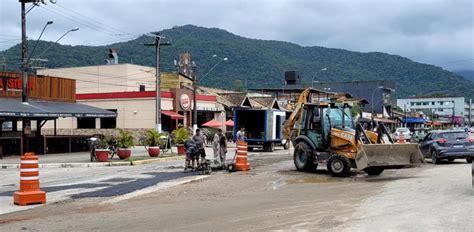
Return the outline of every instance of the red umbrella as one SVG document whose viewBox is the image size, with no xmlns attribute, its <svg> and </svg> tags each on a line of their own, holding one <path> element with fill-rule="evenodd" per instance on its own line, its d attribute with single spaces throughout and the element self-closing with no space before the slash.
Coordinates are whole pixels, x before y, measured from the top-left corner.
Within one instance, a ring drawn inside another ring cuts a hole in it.
<svg viewBox="0 0 474 232">
<path fill-rule="evenodd" d="M 230 119 L 228 120 L 224 123 L 226 125 L 224 126 L 229 126 L 233 127 L 234 125 L 234 121 Z"/>
<path fill-rule="evenodd" d="M 202 126 L 215 128 L 219 128 L 221 127 L 221 123 L 213 119 L 214 120 L 211 120 L 203 124 L 202 125 Z"/>
</svg>

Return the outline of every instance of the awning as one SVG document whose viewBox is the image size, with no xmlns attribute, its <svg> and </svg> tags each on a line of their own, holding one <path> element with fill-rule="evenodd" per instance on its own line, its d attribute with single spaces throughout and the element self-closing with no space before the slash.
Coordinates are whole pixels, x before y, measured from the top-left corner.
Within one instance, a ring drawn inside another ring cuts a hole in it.
<svg viewBox="0 0 474 232">
<path fill-rule="evenodd" d="M 387 123 L 392 124 L 396 123 L 396 121 L 385 118 L 374 118 L 374 121 L 383 123 Z M 366 117 L 359 119 L 359 121 L 367 122 L 371 122 L 373 120 L 370 118 L 364 118 Z"/>
<path fill-rule="evenodd" d="M 162 110 L 161 113 L 170 117 L 172 118 L 170 119 L 184 119 L 184 116 L 177 113 L 173 111 L 166 110 Z"/>
<path fill-rule="evenodd" d="M 227 126 L 234 126 L 234 121 L 230 119 L 228 120 L 224 123 L 226 127 Z"/>
<path fill-rule="evenodd" d="M 221 123 L 213 119 L 214 120 L 211 120 L 203 124 L 201 125 L 205 127 L 219 128 L 221 127 Z"/>
<path fill-rule="evenodd" d="M 30 99 L 27 103 L 23 104 L 19 98 L 0 98 L 0 117 L 13 118 L 47 118 L 70 117 L 88 117 L 99 118 L 116 117 L 116 113 L 111 111 L 91 106 L 78 103 L 74 103 L 54 101 L 43 101 Z"/>
<path fill-rule="evenodd" d="M 411 117 L 407 117 L 406 119 L 406 123 L 421 124 L 423 124 L 427 121 L 423 118 Z M 401 118 L 401 120 L 404 124 L 405 122 L 405 117 Z"/>
</svg>

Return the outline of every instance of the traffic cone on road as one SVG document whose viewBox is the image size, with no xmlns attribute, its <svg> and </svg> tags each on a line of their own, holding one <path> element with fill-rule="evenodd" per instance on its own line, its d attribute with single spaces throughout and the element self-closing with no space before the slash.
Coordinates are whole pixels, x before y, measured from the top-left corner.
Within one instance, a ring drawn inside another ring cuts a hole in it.
<svg viewBox="0 0 474 232">
<path fill-rule="evenodd" d="M 39 170 L 38 157 L 33 153 L 26 153 L 21 157 L 20 166 L 20 190 L 14 193 L 14 204 L 18 205 L 23 206 L 31 204 L 46 204 L 46 193 L 40 190 L 39 179 Z"/>
<path fill-rule="evenodd" d="M 248 146 L 247 142 L 238 140 L 237 143 L 236 158 L 235 165 L 235 169 L 239 171 L 246 171 L 250 170 L 250 164 L 248 163 L 247 154 Z"/>
</svg>

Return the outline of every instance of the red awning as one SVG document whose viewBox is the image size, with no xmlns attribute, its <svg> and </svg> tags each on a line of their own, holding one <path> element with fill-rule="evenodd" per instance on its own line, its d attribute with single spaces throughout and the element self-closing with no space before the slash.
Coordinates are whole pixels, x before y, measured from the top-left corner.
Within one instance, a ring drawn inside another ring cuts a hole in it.
<svg viewBox="0 0 474 232">
<path fill-rule="evenodd" d="M 234 121 L 230 119 L 228 120 L 224 123 L 226 127 L 227 126 L 234 126 Z"/>
<path fill-rule="evenodd" d="M 173 111 L 166 110 L 162 110 L 161 113 L 170 117 L 172 118 L 170 119 L 184 119 L 184 116 L 177 113 Z"/>
<path fill-rule="evenodd" d="M 203 124 L 202 125 L 202 126 L 207 127 L 219 128 L 221 127 L 221 123 L 213 119 L 214 120 L 211 120 Z"/>
</svg>

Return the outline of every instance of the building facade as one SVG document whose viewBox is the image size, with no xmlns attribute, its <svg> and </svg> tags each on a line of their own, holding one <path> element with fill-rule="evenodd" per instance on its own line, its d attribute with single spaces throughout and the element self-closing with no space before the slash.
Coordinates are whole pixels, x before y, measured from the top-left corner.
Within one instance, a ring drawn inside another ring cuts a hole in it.
<svg viewBox="0 0 474 232">
<path fill-rule="evenodd" d="M 353 98 L 360 99 L 364 99 L 368 101 L 368 104 L 365 105 L 363 109 L 364 112 L 372 112 L 372 107 L 375 114 L 380 114 L 391 115 L 391 107 L 396 104 L 396 100 L 395 93 L 396 86 L 395 82 L 391 81 L 383 80 L 376 80 L 374 81 L 362 81 L 340 82 L 331 82 L 323 83 L 317 82 L 313 83 L 313 88 L 333 92 L 349 93 Z"/>
<path fill-rule="evenodd" d="M 424 98 L 415 97 L 417 98 L 399 99 L 397 101 L 397 106 L 401 108 L 403 111 L 410 112 L 422 112 L 426 117 L 431 119 L 431 120 L 449 123 L 455 122 L 453 123 L 460 125 L 465 124 L 468 120 L 465 119 L 466 114 L 465 107 L 466 105 L 464 97 L 432 97 Z"/>
<path fill-rule="evenodd" d="M 77 102 L 109 110 L 118 113 L 115 121 L 108 119 L 75 118 L 58 120 L 57 127 L 65 133 L 74 133 L 76 128 L 87 129 L 103 129 L 124 128 L 134 130 L 141 130 L 154 128 L 156 118 L 155 114 L 156 84 L 155 69 L 151 67 L 129 64 L 111 64 L 103 65 L 67 68 L 48 69 L 38 70 L 39 74 L 47 76 L 58 76 L 76 80 L 76 90 Z M 189 88 L 192 84 L 192 78 L 177 72 L 168 73 L 160 73 L 161 81 L 161 93 L 162 129 L 169 132 L 176 128 L 179 123 L 186 126 L 191 126 L 192 110 L 194 105 L 192 92 Z M 215 94 L 197 94 L 198 126 L 212 119 L 225 122 L 225 115 L 219 107 Z M 51 124 L 47 123 L 44 128 L 53 128 Z"/>
</svg>

